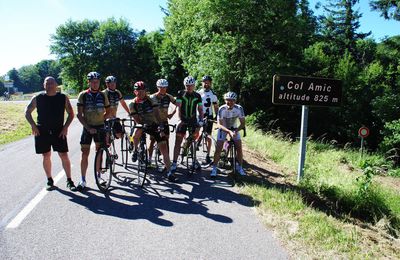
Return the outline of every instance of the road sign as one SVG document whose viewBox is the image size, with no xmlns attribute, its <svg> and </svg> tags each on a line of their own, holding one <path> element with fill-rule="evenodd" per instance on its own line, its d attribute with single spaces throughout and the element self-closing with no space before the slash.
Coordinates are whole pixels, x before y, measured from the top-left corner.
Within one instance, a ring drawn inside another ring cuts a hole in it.
<svg viewBox="0 0 400 260">
<path fill-rule="evenodd" d="M 282 75 L 274 75 L 273 80 L 273 89 L 272 100 L 273 104 L 290 105 L 325 106 L 340 106 L 342 98 L 342 84 L 340 80 L 324 78 L 317 78 Z"/>
<path fill-rule="evenodd" d="M 370 131 L 369 130 L 367 127 L 361 127 L 358 131 L 358 135 L 363 138 L 366 138 L 369 134 Z"/>
</svg>

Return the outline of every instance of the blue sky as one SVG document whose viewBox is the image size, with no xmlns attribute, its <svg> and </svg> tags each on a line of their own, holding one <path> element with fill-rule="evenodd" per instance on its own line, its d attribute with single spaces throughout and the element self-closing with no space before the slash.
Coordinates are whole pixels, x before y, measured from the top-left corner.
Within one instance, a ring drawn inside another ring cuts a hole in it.
<svg viewBox="0 0 400 260">
<path fill-rule="evenodd" d="M 110 17 L 121 18 L 126 18 L 134 29 L 139 30 L 153 31 L 163 27 L 163 20 L 164 14 L 160 11 L 160 6 L 166 7 L 167 0 L 0 0 L 0 75 L 4 75 L 8 71 L 14 67 L 18 69 L 22 66 L 26 65 L 35 64 L 44 59 L 55 58 L 49 54 L 50 35 L 54 33 L 57 26 L 65 23 L 68 19 L 77 20 L 89 19 L 104 20 Z M 361 0 L 359 5 L 360 11 L 364 14 L 361 20 L 361 31 L 364 32 L 372 31 L 372 36 L 379 41 L 386 35 L 391 36 L 400 34 L 400 22 L 390 21 L 386 21 L 376 12 L 371 12 L 367 0 Z M 313 7 L 318 0 L 309 0 L 311 6 Z"/>
</svg>

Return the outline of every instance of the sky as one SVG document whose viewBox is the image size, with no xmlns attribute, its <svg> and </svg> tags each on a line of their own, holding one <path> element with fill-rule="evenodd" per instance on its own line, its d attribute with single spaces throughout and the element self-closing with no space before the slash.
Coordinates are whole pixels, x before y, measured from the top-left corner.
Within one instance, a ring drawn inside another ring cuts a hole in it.
<svg viewBox="0 0 400 260">
<path fill-rule="evenodd" d="M 85 19 L 104 21 L 108 18 L 113 17 L 117 19 L 122 18 L 128 20 L 132 28 L 138 31 L 144 30 L 153 31 L 162 28 L 164 15 L 159 6 L 167 7 L 167 0 L 0 0 L 0 75 L 4 75 L 13 68 L 17 69 L 25 65 L 35 64 L 44 59 L 52 59 L 56 57 L 50 54 L 49 47 L 50 43 L 50 35 L 55 33 L 56 28 L 68 20 L 81 21 Z M 377 12 L 371 12 L 367 0 L 361 0 L 358 6 L 363 16 L 360 21 L 361 25 L 360 32 L 367 32 L 372 31 L 372 36 L 376 41 L 380 41 L 386 36 L 400 35 L 400 22 L 384 20 Z M 318 0 L 309 0 L 310 6 L 314 7 Z M 321 10 L 315 13 L 320 14 Z"/>
</svg>

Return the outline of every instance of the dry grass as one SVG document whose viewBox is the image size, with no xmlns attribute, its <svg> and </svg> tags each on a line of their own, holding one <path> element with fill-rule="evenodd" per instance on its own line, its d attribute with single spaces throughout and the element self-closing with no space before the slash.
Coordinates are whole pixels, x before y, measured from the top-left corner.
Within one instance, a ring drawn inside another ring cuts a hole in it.
<svg viewBox="0 0 400 260">
<path fill-rule="evenodd" d="M 31 133 L 31 129 L 24 116 L 25 104 L 16 104 L 9 102 L 2 102 L 0 105 L 0 144 L 5 144 L 10 142 L 15 141 L 30 135 Z M 32 116 L 36 117 L 35 112 Z"/>
</svg>

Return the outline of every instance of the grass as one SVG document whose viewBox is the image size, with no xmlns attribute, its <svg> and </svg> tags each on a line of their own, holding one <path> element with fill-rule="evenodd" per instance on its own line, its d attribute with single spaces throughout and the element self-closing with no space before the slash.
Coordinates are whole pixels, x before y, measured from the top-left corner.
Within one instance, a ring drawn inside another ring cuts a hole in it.
<svg viewBox="0 0 400 260">
<path fill-rule="evenodd" d="M 290 141 L 279 135 L 263 134 L 250 128 L 245 139 L 245 145 L 265 157 L 271 159 L 281 168 L 285 177 L 285 183 L 248 181 L 241 189 L 244 193 L 253 197 L 266 224 L 275 228 L 279 233 L 283 241 L 291 241 L 287 244 L 296 254 L 296 258 L 346 258 L 356 259 L 387 258 L 400 259 L 400 196 L 399 187 L 387 186 L 382 182 L 378 181 L 378 176 L 372 175 L 367 178 L 367 173 L 378 174 L 364 165 L 381 165 L 385 162 L 379 155 L 367 154 L 361 161 L 359 152 L 348 149 L 337 149 L 328 144 L 309 141 L 307 145 L 307 151 L 304 178 L 300 183 L 296 183 L 299 144 Z M 379 178 L 392 178 L 391 180 L 400 181 L 391 177 L 386 177 L 379 176 Z"/>
<path fill-rule="evenodd" d="M 0 145 L 12 142 L 23 138 L 31 134 L 31 127 L 27 122 L 24 116 L 25 104 L 17 104 L 6 102 L 2 102 L 0 105 Z M 35 111 L 33 115 L 35 118 Z"/>
</svg>

